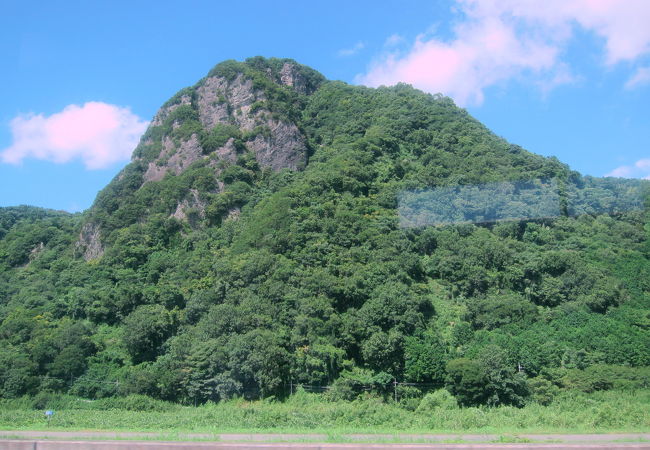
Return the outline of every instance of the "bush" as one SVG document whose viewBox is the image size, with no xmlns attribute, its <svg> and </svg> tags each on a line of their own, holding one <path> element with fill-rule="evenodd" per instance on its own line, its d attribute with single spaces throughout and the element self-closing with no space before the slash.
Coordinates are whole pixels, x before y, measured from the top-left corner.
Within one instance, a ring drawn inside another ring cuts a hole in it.
<svg viewBox="0 0 650 450">
<path fill-rule="evenodd" d="M 222 124 L 218 124 L 211 130 L 200 138 L 200 143 L 203 150 L 204 154 L 208 154 L 225 145 L 230 138 L 240 139 L 241 135 L 239 128 L 233 125 Z"/>
<path fill-rule="evenodd" d="M 445 389 L 440 389 L 426 394 L 422 399 L 416 411 L 420 413 L 432 412 L 437 409 L 451 410 L 459 407 L 456 399 L 450 392 Z"/>
<path fill-rule="evenodd" d="M 45 410 L 49 409 L 51 410 L 70 409 L 75 408 L 79 401 L 77 398 L 67 395 L 50 392 L 38 392 L 31 400 L 31 408 L 37 410 Z"/>
<path fill-rule="evenodd" d="M 93 409 L 113 409 L 133 411 L 158 411 L 160 412 L 174 410 L 179 408 L 179 405 L 155 399 L 144 395 L 133 394 L 125 397 L 115 397 L 98 400 L 93 404 L 97 407 Z"/>
<path fill-rule="evenodd" d="M 254 176 L 253 172 L 242 167 L 238 165 L 231 165 L 226 167 L 220 175 L 220 178 L 227 184 L 231 184 L 237 181 L 242 181 L 246 183 L 252 182 Z"/>
<path fill-rule="evenodd" d="M 527 380 L 528 388 L 531 394 L 531 397 L 534 402 L 544 406 L 551 404 L 559 392 L 559 388 L 549 381 L 541 377 L 536 377 Z"/>
<path fill-rule="evenodd" d="M 415 411 L 421 402 L 422 394 L 421 390 L 413 386 L 398 385 L 396 391 L 398 402 L 402 407 L 410 411 Z"/>
<path fill-rule="evenodd" d="M 564 372 L 564 376 L 560 379 L 560 383 L 564 388 L 579 390 L 588 393 L 598 391 L 614 389 L 625 390 L 630 390 L 642 388 L 647 388 L 650 384 L 650 368 L 633 368 L 600 364 L 596 364 L 583 370 L 575 369 L 569 369 Z"/>
<path fill-rule="evenodd" d="M 486 329 L 490 330 L 504 326 L 513 323 L 524 325 L 532 323 L 536 318 L 537 314 L 537 310 L 536 306 L 522 297 L 515 295 L 503 295 L 489 297 L 485 299 L 478 299 L 468 302 L 468 315 L 467 319 L 472 323 L 474 329 Z"/>
<path fill-rule="evenodd" d="M 393 377 L 385 372 L 380 372 L 376 373 L 370 370 L 357 368 L 350 370 L 343 371 L 339 377 L 335 380 L 327 394 L 331 400 L 352 400 L 359 397 L 364 392 L 370 392 L 374 394 L 383 394 L 387 395 L 393 391 Z"/>
<path fill-rule="evenodd" d="M 449 361 L 446 368 L 447 374 L 446 384 L 449 389 L 463 406 L 472 406 L 485 403 L 489 394 L 486 390 L 488 381 L 480 365 L 475 361 L 464 358 Z"/>
</svg>

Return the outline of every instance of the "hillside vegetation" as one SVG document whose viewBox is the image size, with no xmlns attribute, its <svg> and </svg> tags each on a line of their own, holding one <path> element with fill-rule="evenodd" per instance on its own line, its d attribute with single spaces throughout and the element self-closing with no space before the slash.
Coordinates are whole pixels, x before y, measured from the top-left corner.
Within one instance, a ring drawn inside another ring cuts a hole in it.
<svg viewBox="0 0 650 450">
<path fill-rule="evenodd" d="M 429 402 L 452 402 L 460 406 L 550 404 L 566 390 L 646 389 L 650 382 L 650 228 L 647 208 L 599 215 L 613 190 L 612 181 L 580 176 L 556 159 L 535 155 L 496 136 L 446 97 L 427 95 L 406 85 L 375 89 L 328 81 L 314 71 L 289 60 L 255 58 L 221 63 L 196 85 L 181 91 L 161 108 L 134 154 L 132 162 L 101 192 L 88 212 L 72 215 L 29 207 L 0 208 L 0 397 L 65 393 L 94 399 L 140 394 L 185 404 L 290 396 L 299 384 L 333 401 L 375 396 L 415 411 L 429 392 Z M 400 228 L 397 207 L 398 195 L 405 190 L 521 180 L 550 180 L 588 193 L 593 211 L 529 221 Z"/>
</svg>

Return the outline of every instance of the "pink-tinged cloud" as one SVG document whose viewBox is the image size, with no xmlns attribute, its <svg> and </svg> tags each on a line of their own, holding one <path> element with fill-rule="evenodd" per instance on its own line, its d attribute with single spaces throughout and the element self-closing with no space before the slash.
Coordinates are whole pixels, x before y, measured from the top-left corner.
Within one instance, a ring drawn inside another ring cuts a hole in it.
<svg viewBox="0 0 650 450">
<path fill-rule="evenodd" d="M 650 158 L 637 160 L 634 164 L 621 166 L 613 170 L 604 176 L 611 177 L 639 178 L 650 179 Z"/>
<path fill-rule="evenodd" d="M 406 55 L 388 54 L 372 66 L 367 74 L 357 78 L 358 82 L 369 86 L 392 85 L 398 82 L 405 82 L 428 92 L 450 95 L 461 105 L 482 103 L 484 88 L 527 72 L 540 73 L 552 68 L 555 64 L 557 57 L 557 50 L 547 44 L 518 36 L 511 26 L 499 18 L 485 20 L 461 24 L 455 29 L 457 38 L 450 42 L 446 42 L 435 39 L 426 39 L 420 36 Z"/>
<path fill-rule="evenodd" d="M 439 92 L 452 97 L 461 105 L 481 103 L 487 87 L 513 79 L 528 79 L 546 91 L 558 85 L 574 81 L 569 65 L 561 59 L 577 27 L 592 33 L 604 43 L 603 62 L 610 65 L 623 61 L 632 61 L 650 52 L 650 0 L 455 0 L 463 18 L 453 30 L 453 39 L 447 40 L 419 36 L 407 52 L 397 53 L 386 47 L 386 53 L 378 58 L 365 74 L 359 75 L 355 81 L 370 86 L 389 85 L 405 82 L 432 93 Z"/>
<path fill-rule="evenodd" d="M 556 33 L 555 39 L 563 40 L 570 38 L 574 24 L 604 39 L 606 63 L 613 64 L 625 60 L 633 60 L 650 51 L 650 2 L 645 0 L 473 0 L 457 0 L 470 17 L 481 19 L 487 17 L 507 17 L 515 20 L 524 26 L 536 28 L 541 36 Z"/>
<path fill-rule="evenodd" d="M 0 157 L 4 163 L 17 164 L 28 158 L 64 163 L 80 158 L 88 169 L 101 169 L 117 162 L 128 160 L 140 137 L 149 124 L 126 108 L 100 102 L 88 102 L 81 106 L 69 105 L 60 112 L 47 116 L 40 114 L 19 115 L 11 121 L 10 125 L 13 138 L 13 144 L 0 152 Z"/>
<path fill-rule="evenodd" d="M 650 52 L 650 3 L 646 0 L 583 0 L 575 4 L 573 11 L 573 17 L 569 16 L 568 20 L 575 18 L 584 29 L 591 30 L 606 39 L 607 61 L 610 65 L 625 60 L 633 60 L 642 55 Z"/>
<path fill-rule="evenodd" d="M 633 89 L 646 84 L 650 84 L 650 67 L 643 67 L 638 69 L 630 79 L 626 82 L 625 87 L 628 89 Z"/>
<path fill-rule="evenodd" d="M 643 160 L 639 160 L 635 163 L 635 167 L 642 170 L 646 170 L 650 171 L 650 159 L 641 159 Z"/>
</svg>

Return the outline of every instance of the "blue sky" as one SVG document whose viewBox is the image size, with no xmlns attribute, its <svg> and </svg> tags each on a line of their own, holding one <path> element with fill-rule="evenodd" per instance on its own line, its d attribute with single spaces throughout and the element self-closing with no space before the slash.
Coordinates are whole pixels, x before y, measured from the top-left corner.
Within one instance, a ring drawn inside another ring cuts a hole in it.
<svg viewBox="0 0 650 450">
<path fill-rule="evenodd" d="M 186 1 L 54 1 L 4 0 L 0 5 L 0 162 L 0 206 L 28 204 L 77 212 L 90 206 L 97 193 L 126 164 L 135 142 L 157 108 L 180 88 L 193 84 L 222 59 L 242 59 L 257 55 L 293 58 L 322 72 L 327 78 L 375 86 L 403 81 L 427 91 L 447 94 L 499 135 L 533 152 L 556 156 L 582 173 L 598 176 L 609 174 L 642 178 L 650 175 L 650 26 L 650 2 L 643 0 L 482 0 L 351 2 L 250 1 L 246 2 Z"/>
</svg>

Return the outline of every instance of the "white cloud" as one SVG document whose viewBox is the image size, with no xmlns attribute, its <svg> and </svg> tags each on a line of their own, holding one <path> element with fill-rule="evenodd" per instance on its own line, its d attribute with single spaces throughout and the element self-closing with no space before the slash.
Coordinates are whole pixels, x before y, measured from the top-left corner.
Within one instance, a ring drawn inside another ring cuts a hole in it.
<svg viewBox="0 0 650 450">
<path fill-rule="evenodd" d="M 405 38 L 398 34 L 391 34 L 386 40 L 384 44 L 384 47 L 389 48 L 398 46 L 404 42 L 405 42 Z"/>
<path fill-rule="evenodd" d="M 482 103 L 485 88 L 512 79 L 529 78 L 546 91 L 560 84 L 571 82 L 575 79 L 568 65 L 562 58 L 577 26 L 596 35 L 604 42 L 604 63 L 610 65 L 623 61 L 632 61 L 650 52 L 650 1 L 643 0 L 488 0 L 455 0 L 462 19 L 453 29 L 453 39 L 443 40 L 424 34 L 418 36 L 408 51 L 402 53 L 388 50 L 371 65 L 368 72 L 357 77 L 359 83 L 374 86 L 405 82 L 432 93 L 440 92 L 451 96 L 461 105 Z"/>
<path fill-rule="evenodd" d="M 639 160 L 635 163 L 635 167 L 639 169 L 646 170 L 650 172 L 650 159 L 641 159 L 643 160 Z"/>
<path fill-rule="evenodd" d="M 557 50 L 552 46 L 529 39 L 521 39 L 509 25 L 499 18 L 494 19 L 464 23 L 456 27 L 456 39 L 450 42 L 427 39 L 420 35 L 406 55 L 389 54 L 373 66 L 368 73 L 357 79 L 360 83 L 372 86 L 391 85 L 401 81 L 409 83 L 428 92 L 441 92 L 452 97 L 461 105 L 483 103 L 483 88 L 520 74 L 525 70 L 536 72 L 548 70 L 556 64 Z"/>
<path fill-rule="evenodd" d="M 650 83 L 650 67 L 643 67 L 638 69 L 632 77 L 626 82 L 625 87 L 628 89 L 633 89 L 641 85 Z"/>
<path fill-rule="evenodd" d="M 62 111 L 48 116 L 41 114 L 29 114 L 16 116 L 10 123 L 13 140 L 12 145 L 0 152 L 0 158 L 4 163 L 17 164 L 28 158 L 50 161 L 57 163 L 65 163 L 75 159 L 82 159 L 87 169 L 101 169 L 119 161 L 128 160 L 140 137 L 149 124 L 126 108 L 100 102 L 87 102 L 83 106 L 73 105 L 66 106 Z"/>
<path fill-rule="evenodd" d="M 583 29 L 593 33 L 604 39 L 606 62 L 612 64 L 626 60 L 633 60 L 650 51 L 650 3 L 646 0 L 514 0 L 457 0 L 469 16 L 480 20 L 486 17 L 509 17 L 517 21 L 519 25 L 536 28 L 540 38 L 550 38 L 549 32 L 557 33 L 561 41 L 571 37 L 574 24 L 578 25 Z"/>
<path fill-rule="evenodd" d="M 633 171 L 633 167 L 631 166 L 619 166 L 608 173 L 604 175 L 607 177 L 629 177 L 632 175 Z"/>
<path fill-rule="evenodd" d="M 613 170 L 605 175 L 607 177 L 614 177 L 637 178 L 650 179 L 650 158 L 637 160 L 633 165 L 626 165 L 618 167 Z"/>
<path fill-rule="evenodd" d="M 357 42 L 351 47 L 346 49 L 342 49 L 337 52 L 338 56 L 345 57 L 353 56 L 354 55 L 358 53 L 365 48 L 365 44 L 362 42 Z"/>
</svg>

